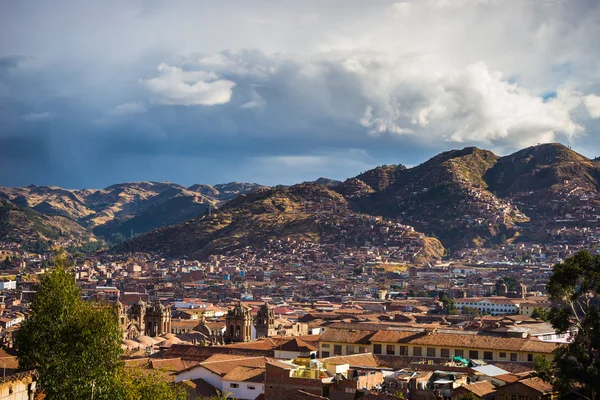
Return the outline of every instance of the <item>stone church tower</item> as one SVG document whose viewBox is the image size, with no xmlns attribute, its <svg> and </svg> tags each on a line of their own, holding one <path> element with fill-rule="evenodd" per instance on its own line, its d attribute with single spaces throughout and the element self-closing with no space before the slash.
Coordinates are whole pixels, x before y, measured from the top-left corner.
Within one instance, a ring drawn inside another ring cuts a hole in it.
<svg viewBox="0 0 600 400">
<path fill-rule="evenodd" d="M 171 331 L 171 315 L 170 310 L 157 300 L 146 312 L 145 336 L 155 337 L 172 332 Z"/>
<path fill-rule="evenodd" d="M 266 338 L 275 336 L 277 334 L 275 326 L 275 317 L 273 309 L 270 308 L 266 301 L 260 308 L 257 314 L 256 319 L 256 332 L 257 338 Z"/>
<path fill-rule="evenodd" d="M 116 302 L 115 306 L 119 324 L 122 332 L 125 339 L 134 339 L 142 335 L 153 337 L 159 336 L 171 332 L 171 314 L 169 309 L 158 302 L 149 307 L 146 303 L 141 300 L 127 308 L 119 301 Z"/>
<path fill-rule="evenodd" d="M 252 336 L 253 318 L 250 310 L 242 306 L 240 302 L 235 307 L 229 310 L 226 316 L 226 329 L 225 338 L 226 342 L 246 342 L 252 340 Z"/>
</svg>

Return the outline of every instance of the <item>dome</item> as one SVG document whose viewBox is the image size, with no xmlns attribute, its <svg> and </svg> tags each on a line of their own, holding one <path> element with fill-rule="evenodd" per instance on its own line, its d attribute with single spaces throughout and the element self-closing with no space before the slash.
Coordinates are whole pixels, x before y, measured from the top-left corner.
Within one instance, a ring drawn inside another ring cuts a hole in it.
<svg viewBox="0 0 600 400">
<path fill-rule="evenodd" d="M 123 340 L 121 345 L 123 349 L 128 350 L 134 350 L 139 348 L 140 347 L 140 343 L 137 342 L 132 340 L 126 339 L 124 340 Z"/>
<path fill-rule="evenodd" d="M 158 343 L 152 338 L 148 336 L 140 336 L 135 339 L 135 340 L 141 344 L 147 347 L 153 346 Z"/>
</svg>

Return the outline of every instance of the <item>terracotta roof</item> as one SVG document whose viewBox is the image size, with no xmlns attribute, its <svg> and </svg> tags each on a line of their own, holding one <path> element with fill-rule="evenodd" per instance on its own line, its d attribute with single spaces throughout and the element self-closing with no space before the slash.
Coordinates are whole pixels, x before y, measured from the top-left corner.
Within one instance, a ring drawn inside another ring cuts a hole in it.
<svg viewBox="0 0 600 400">
<path fill-rule="evenodd" d="M 366 353 L 362 354 L 357 354 L 344 356 L 340 356 L 321 359 L 319 359 L 320 361 L 333 364 L 348 364 L 352 367 L 378 367 L 380 366 L 376 358 L 370 353 Z"/>
<path fill-rule="evenodd" d="M 494 379 L 498 379 L 503 381 L 507 383 L 510 383 L 515 382 L 519 380 L 519 377 L 509 373 L 507 374 L 503 374 L 494 376 Z"/>
<path fill-rule="evenodd" d="M 298 391 L 292 394 L 286 396 L 281 400 L 326 400 L 327 398 L 301 390 L 298 390 Z"/>
<path fill-rule="evenodd" d="M 199 367 L 201 367 L 221 376 L 225 376 L 231 372 L 236 368 L 241 366 L 244 367 L 260 368 L 264 369 L 266 362 L 265 357 L 245 357 L 241 358 L 237 358 L 226 360 L 212 361 L 208 360 L 197 365 Z"/>
<path fill-rule="evenodd" d="M 219 395 L 217 389 L 203 379 L 196 379 L 192 380 L 187 380 L 183 382 L 195 391 L 195 393 L 203 397 L 215 397 Z"/>
<path fill-rule="evenodd" d="M 551 384 L 543 381 L 542 379 L 536 377 L 532 378 L 524 379 L 513 384 L 522 384 L 528 386 L 528 387 L 541 393 L 542 394 L 548 394 L 553 392 L 553 388 Z"/>
<path fill-rule="evenodd" d="M 316 347 L 303 341 L 303 340 L 297 338 L 293 338 L 284 343 L 279 347 L 282 351 L 301 352 L 307 352 L 316 351 L 317 349 Z"/>
<path fill-rule="evenodd" d="M 375 332 L 371 331 L 356 330 L 338 329 L 333 328 L 327 330 L 321 337 L 321 342 L 335 342 L 348 343 L 365 344 L 369 344 L 371 336 L 373 336 Z"/>
<path fill-rule="evenodd" d="M 232 348 L 224 346 L 199 346 L 180 344 L 174 344 L 162 354 L 162 358 L 180 358 L 183 360 L 188 360 L 203 361 L 216 354 L 223 354 L 247 356 L 266 356 L 271 357 L 274 355 L 272 350 L 263 350 L 247 348 L 242 349 Z"/>
<path fill-rule="evenodd" d="M 235 368 L 221 378 L 222 380 L 239 382 L 264 382 L 265 376 L 265 368 L 255 368 L 239 366 Z"/>
<path fill-rule="evenodd" d="M 461 386 L 461 387 L 477 396 L 482 397 L 491 393 L 495 391 L 495 386 L 490 382 L 485 380 L 477 382 Z"/>
</svg>

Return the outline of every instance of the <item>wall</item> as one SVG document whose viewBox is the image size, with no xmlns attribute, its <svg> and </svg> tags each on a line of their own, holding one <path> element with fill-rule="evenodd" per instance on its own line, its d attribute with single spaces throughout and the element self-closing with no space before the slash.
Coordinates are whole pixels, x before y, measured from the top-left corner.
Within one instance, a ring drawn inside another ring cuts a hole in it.
<svg viewBox="0 0 600 400">
<path fill-rule="evenodd" d="M 260 383 L 241 382 L 227 381 L 223 381 L 223 386 L 219 390 L 224 394 L 231 393 L 235 399 L 248 400 L 253 400 L 261 394 L 264 393 L 264 384 Z M 238 387 L 236 388 L 231 387 L 231 384 L 238 385 Z M 254 387 L 254 390 L 248 388 L 250 387 Z"/>
</svg>

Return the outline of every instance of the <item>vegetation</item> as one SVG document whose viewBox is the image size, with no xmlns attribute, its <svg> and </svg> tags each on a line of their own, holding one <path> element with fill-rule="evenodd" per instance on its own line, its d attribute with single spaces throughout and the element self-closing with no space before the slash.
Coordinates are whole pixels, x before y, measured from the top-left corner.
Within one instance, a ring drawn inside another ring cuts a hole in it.
<svg viewBox="0 0 600 400">
<path fill-rule="evenodd" d="M 536 367 L 539 376 L 545 380 L 552 383 L 555 389 L 562 395 L 566 395 L 576 390 L 593 400 L 600 394 L 600 309 L 597 302 L 600 291 L 600 255 L 592 257 L 587 251 L 582 251 L 567 259 L 564 263 L 555 265 L 552 275 L 547 285 L 551 300 L 558 302 L 558 306 L 553 308 L 549 315 L 549 320 L 559 333 L 563 333 L 576 331 L 574 338 L 569 344 L 560 347 L 556 350 L 553 361 L 537 360 Z"/>
<path fill-rule="evenodd" d="M 539 307 L 535 307 L 533 311 L 531 317 L 537 319 L 541 319 L 545 321 L 549 321 L 550 316 L 548 311 L 543 308 Z"/>
<path fill-rule="evenodd" d="M 130 376 L 125 372 L 121 357 L 122 352 L 120 344 L 122 336 L 113 307 L 81 301 L 80 291 L 67 268 L 66 256 L 63 252 L 55 262 L 57 268 L 42 277 L 35 299 L 31 306 L 31 317 L 24 322 L 15 339 L 19 368 L 23 370 L 37 370 L 40 378 L 40 387 L 49 399 L 123 399 L 128 400 L 161 399 L 168 400 L 183 399 L 186 397 L 177 397 L 160 381 L 154 379 L 150 380 L 145 376 Z M 142 392 L 153 393 L 153 397 L 146 397 Z"/>
</svg>

